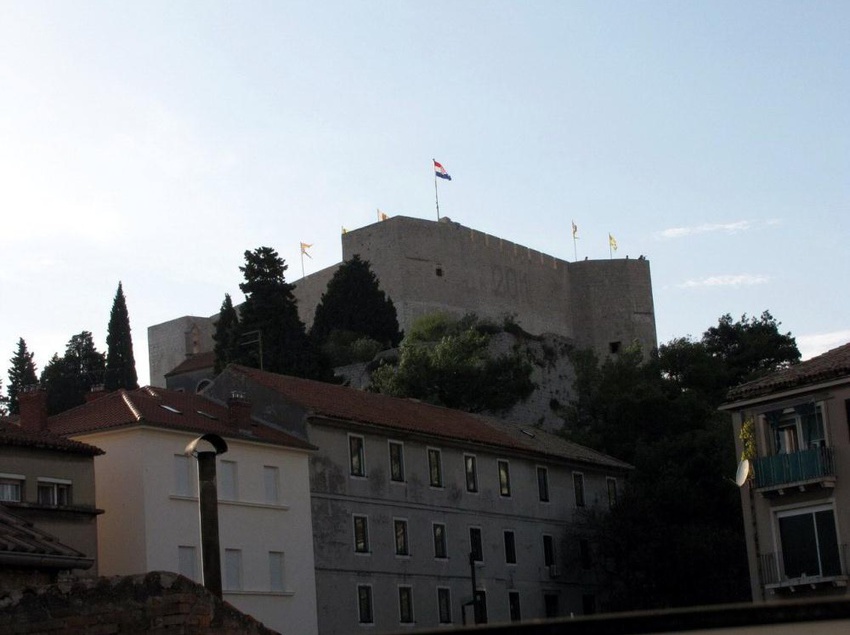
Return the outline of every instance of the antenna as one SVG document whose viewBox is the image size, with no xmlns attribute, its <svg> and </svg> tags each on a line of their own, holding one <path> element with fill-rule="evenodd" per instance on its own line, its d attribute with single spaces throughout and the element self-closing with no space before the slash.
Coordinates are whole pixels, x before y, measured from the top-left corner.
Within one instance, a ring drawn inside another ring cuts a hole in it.
<svg viewBox="0 0 850 635">
<path fill-rule="evenodd" d="M 747 480 L 750 472 L 750 463 L 748 459 L 744 459 L 739 462 L 736 475 L 735 482 L 738 487 L 742 487 Z"/>
</svg>

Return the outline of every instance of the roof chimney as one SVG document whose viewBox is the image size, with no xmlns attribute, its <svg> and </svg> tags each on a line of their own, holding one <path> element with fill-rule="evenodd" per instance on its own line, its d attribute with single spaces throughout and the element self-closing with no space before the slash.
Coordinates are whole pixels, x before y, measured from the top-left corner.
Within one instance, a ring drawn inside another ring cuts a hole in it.
<svg viewBox="0 0 850 635">
<path fill-rule="evenodd" d="M 252 404 L 247 398 L 244 392 L 238 391 L 232 391 L 227 403 L 228 407 L 228 423 L 233 427 L 241 429 L 250 429 L 251 425 L 251 420 Z"/>
<path fill-rule="evenodd" d="M 47 392 L 38 385 L 24 386 L 18 396 L 20 420 L 21 427 L 27 430 L 36 432 L 46 430 L 48 414 L 47 407 Z"/>
<path fill-rule="evenodd" d="M 89 392 L 85 394 L 85 403 L 89 403 L 104 396 L 108 394 L 103 384 L 93 384 Z"/>
</svg>

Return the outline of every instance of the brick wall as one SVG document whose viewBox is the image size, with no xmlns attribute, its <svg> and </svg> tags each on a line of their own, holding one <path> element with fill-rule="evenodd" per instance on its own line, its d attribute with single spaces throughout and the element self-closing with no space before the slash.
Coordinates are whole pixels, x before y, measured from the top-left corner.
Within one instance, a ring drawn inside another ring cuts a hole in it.
<svg viewBox="0 0 850 635">
<path fill-rule="evenodd" d="M 0 593 L 0 633 L 12 635 L 103 635 L 141 633 L 160 635 L 178 634 L 183 635 L 276 635 L 270 629 L 209 593 L 206 589 L 179 575 L 165 572 L 154 572 L 143 575 L 89 579 Z"/>
</svg>

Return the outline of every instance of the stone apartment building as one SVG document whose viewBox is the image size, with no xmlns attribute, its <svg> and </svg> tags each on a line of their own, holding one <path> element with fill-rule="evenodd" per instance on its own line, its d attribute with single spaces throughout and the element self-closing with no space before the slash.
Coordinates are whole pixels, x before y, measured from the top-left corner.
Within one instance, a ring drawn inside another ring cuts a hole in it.
<svg viewBox="0 0 850 635">
<path fill-rule="evenodd" d="M 739 471 L 752 594 L 755 601 L 773 601 L 809 597 L 825 598 L 848 595 L 848 544 L 850 540 L 850 372 L 850 344 L 846 344 L 807 361 L 732 389 L 722 409 L 732 414 L 738 454 L 746 451 L 740 435 L 752 439 L 753 447 Z"/>
<path fill-rule="evenodd" d="M 383 290 L 394 302 L 402 329 L 408 329 L 417 317 L 439 311 L 461 316 L 469 312 L 496 319 L 512 314 L 523 329 L 535 335 L 551 333 L 574 343 L 577 347 L 593 349 L 601 358 L 637 342 L 648 355 L 657 345 L 649 260 L 644 257 L 570 262 L 458 224 L 445 217 L 439 222 L 400 216 L 345 233 L 341 235 L 342 261 L 357 255 L 370 262 Z M 183 316 L 148 328 L 151 385 L 165 386 L 165 375 L 189 358 L 213 350 L 214 316 Z M 329 280 L 339 267 L 339 263 L 294 282 L 300 318 L 308 327 Z"/>
<path fill-rule="evenodd" d="M 385 632 L 477 622 L 502 622 L 593 613 L 605 605 L 605 592 L 600 573 L 601 558 L 583 523 L 613 505 L 630 465 L 539 430 L 423 403 L 231 365 L 205 391 L 204 395 L 220 402 L 235 391 L 248 396 L 254 417 L 305 439 L 319 448 L 310 458 L 310 482 L 319 633 Z"/>
</svg>

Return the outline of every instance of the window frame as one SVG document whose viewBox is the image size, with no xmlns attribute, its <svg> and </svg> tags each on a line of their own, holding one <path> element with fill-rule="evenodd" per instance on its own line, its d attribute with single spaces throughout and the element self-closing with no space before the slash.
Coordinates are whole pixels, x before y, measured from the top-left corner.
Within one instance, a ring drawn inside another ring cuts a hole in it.
<svg viewBox="0 0 850 635">
<path fill-rule="evenodd" d="M 551 534 L 542 534 L 542 541 L 544 561 L 544 566 L 549 567 L 556 565 L 556 558 L 554 538 Z"/>
<path fill-rule="evenodd" d="M 483 531 L 480 526 L 469 526 L 469 544 L 470 546 L 469 551 L 472 555 L 472 559 L 474 563 L 484 563 L 484 550 Z M 473 535 L 474 531 L 477 535 L 477 539 L 473 539 Z"/>
<path fill-rule="evenodd" d="M 71 480 L 46 477 L 37 477 L 36 498 L 38 504 L 43 506 L 54 507 L 63 507 L 72 505 L 73 484 Z M 41 500 L 43 492 L 48 492 L 48 501 Z"/>
<path fill-rule="evenodd" d="M 231 460 L 221 459 L 216 479 L 218 488 L 218 497 L 219 501 L 235 501 L 239 500 L 239 486 L 238 465 L 236 461 Z M 230 480 L 226 481 L 224 476 L 227 472 L 224 470 L 224 466 L 233 466 L 227 468 L 233 471 L 227 476 Z M 228 481 L 233 491 L 227 491 L 224 485 Z"/>
<path fill-rule="evenodd" d="M 200 578 L 198 564 L 198 559 L 197 554 L 198 550 L 196 546 L 192 545 L 178 545 L 177 549 L 178 553 L 178 573 L 195 582 L 199 582 Z M 185 555 L 191 555 L 191 575 L 186 571 L 184 565 L 189 564 L 186 561 Z"/>
<path fill-rule="evenodd" d="M 520 595 L 519 591 L 515 590 L 508 590 L 509 618 L 511 622 L 518 622 L 522 621 Z"/>
<path fill-rule="evenodd" d="M 510 565 L 516 565 L 517 563 L 516 543 L 515 532 L 512 530 L 504 530 L 503 533 L 504 542 L 505 564 Z"/>
<path fill-rule="evenodd" d="M 244 587 L 243 566 L 244 568 L 242 549 L 224 548 L 224 571 L 223 582 L 225 586 L 224 591 L 242 591 Z M 233 580 L 231 575 L 235 575 L 236 581 L 236 585 L 232 584 Z M 230 568 L 235 565 L 235 570 Z"/>
<path fill-rule="evenodd" d="M 415 623 L 413 589 L 412 585 L 398 585 L 398 597 L 399 619 L 399 624 L 411 624 Z M 408 600 L 405 607 L 404 597 Z"/>
<path fill-rule="evenodd" d="M 396 557 L 410 558 L 411 554 L 411 549 L 409 527 L 409 521 L 405 518 L 393 518 L 393 539 L 395 554 Z M 399 531 L 400 527 L 402 530 L 400 535 Z"/>
<path fill-rule="evenodd" d="M 550 493 L 548 469 L 546 466 L 538 465 L 536 469 L 538 489 L 538 501 L 544 503 L 548 503 L 551 501 L 550 497 Z"/>
<path fill-rule="evenodd" d="M 279 466 L 271 465 L 263 465 L 263 475 L 264 497 L 265 503 L 271 505 L 278 505 L 281 503 L 280 476 L 280 470 Z"/>
<path fill-rule="evenodd" d="M 463 455 L 465 479 L 466 491 L 469 493 L 479 493 L 479 485 L 477 469 L 477 455 L 466 453 Z"/>
<path fill-rule="evenodd" d="M 193 469 L 191 457 L 181 454 L 173 454 L 174 476 L 174 496 L 194 497 L 196 493 L 194 485 L 198 478 L 193 478 Z"/>
<path fill-rule="evenodd" d="M 395 483 L 405 483 L 406 481 L 404 459 L 404 446 L 403 442 L 392 440 L 388 440 L 389 471 L 390 477 L 390 482 Z M 398 461 L 398 477 L 396 477 L 394 463 L 393 448 L 398 448 L 398 454 L 397 459 Z"/>
<path fill-rule="evenodd" d="M 427 447 L 426 450 L 428 462 L 429 478 L 429 485 L 433 488 L 440 489 L 444 488 L 444 482 L 442 464 L 441 449 L 433 447 Z"/>
<path fill-rule="evenodd" d="M 356 584 L 356 598 L 358 614 L 358 624 L 374 624 L 374 614 L 372 584 Z M 364 606 L 364 600 L 368 605 Z M 361 594 L 362 590 L 366 594 Z"/>
<path fill-rule="evenodd" d="M 11 490 L 16 487 L 17 489 L 17 498 L 0 498 L 0 502 L 4 502 L 19 503 L 24 501 L 25 491 L 26 477 L 23 475 L 7 473 L 0 473 L 0 486 L 8 486 Z"/>
<path fill-rule="evenodd" d="M 575 505 L 577 508 L 586 507 L 586 500 L 584 482 L 584 472 L 572 471 Z"/>
<path fill-rule="evenodd" d="M 432 530 L 434 553 L 434 558 L 440 560 L 448 560 L 448 555 L 447 537 L 446 533 L 447 529 L 445 523 L 437 522 L 432 522 Z M 441 537 L 438 537 L 438 527 L 441 528 Z M 440 555 L 440 551 L 442 551 L 442 555 Z"/>
<path fill-rule="evenodd" d="M 355 554 L 363 555 L 367 555 L 371 554 L 369 530 L 369 520 L 367 515 L 363 514 L 352 514 L 353 547 Z M 362 521 L 363 539 L 360 540 L 358 528 L 358 521 Z M 362 542 L 363 544 L 363 549 L 358 549 L 358 544 Z"/>
<path fill-rule="evenodd" d="M 773 522 L 776 557 L 781 558 L 781 580 L 797 579 L 801 576 L 791 576 L 788 572 L 788 565 L 786 561 L 781 520 L 794 517 L 807 516 L 812 517 L 812 525 L 814 542 L 813 546 L 817 556 L 818 566 L 818 572 L 814 575 L 805 570 L 806 577 L 810 579 L 824 578 L 829 579 L 847 574 L 841 555 L 841 535 L 838 530 L 836 513 L 834 504 L 832 502 L 824 504 L 806 505 L 775 509 L 773 513 Z M 825 549 L 829 549 L 829 545 L 820 545 L 822 534 L 816 515 L 827 511 L 832 515 L 831 535 L 835 540 L 833 547 L 835 551 L 835 563 L 838 569 L 836 573 L 824 573 L 825 567 L 825 558 L 830 555 Z"/>
<path fill-rule="evenodd" d="M 271 550 L 268 552 L 269 568 L 269 591 L 279 593 L 286 591 L 286 568 L 285 551 Z M 279 568 L 277 572 L 275 571 L 276 566 L 274 562 L 278 562 Z M 275 575 L 277 573 L 279 574 L 279 580 L 276 582 Z"/>
<path fill-rule="evenodd" d="M 366 478 L 366 464 L 365 437 L 362 435 L 348 433 L 347 437 L 348 441 L 348 450 L 350 471 L 349 476 L 355 478 Z M 355 441 L 358 445 L 356 449 L 354 445 Z M 356 461 L 360 465 L 355 465 L 355 455 Z"/>
<path fill-rule="evenodd" d="M 501 497 L 507 498 L 511 497 L 510 462 L 506 459 L 497 459 L 497 467 L 499 487 L 499 492 Z"/>
<path fill-rule="evenodd" d="M 437 610 L 438 624 L 453 624 L 451 598 L 451 588 L 443 586 L 436 587 L 437 597 Z M 446 609 L 445 614 L 443 610 L 444 605 Z M 443 596 L 445 596 L 445 604 L 443 601 Z"/>
</svg>

